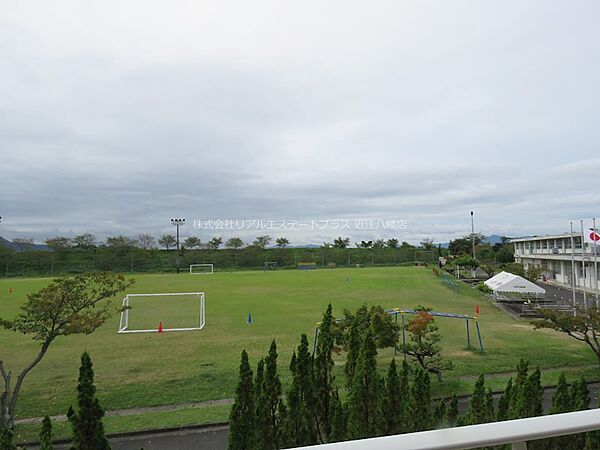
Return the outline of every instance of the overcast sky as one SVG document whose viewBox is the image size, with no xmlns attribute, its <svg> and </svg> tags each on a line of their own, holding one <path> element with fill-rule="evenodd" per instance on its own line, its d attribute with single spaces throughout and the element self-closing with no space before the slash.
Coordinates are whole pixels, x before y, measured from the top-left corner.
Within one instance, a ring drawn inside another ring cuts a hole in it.
<svg viewBox="0 0 600 450">
<path fill-rule="evenodd" d="M 343 234 L 355 239 L 392 236 L 413 242 L 428 236 L 441 243 L 470 232 L 469 210 L 474 210 L 477 231 L 514 236 L 568 231 L 569 220 L 600 216 L 599 176 L 600 86 L 600 3 L 596 1 L 324 1 L 52 1 L 0 0 L 0 236 L 36 238 L 91 232 L 99 235 L 173 232 L 170 217 L 186 217 L 185 236 L 242 235 L 246 240 L 258 234 L 287 235 L 293 243 L 318 243 Z M 193 219 L 320 221 L 318 226 L 275 231 L 201 230 L 192 227 Z M 340 230 L 326 221 L 363 219 L 405 220 L 405 229 Z"/>
</svg>

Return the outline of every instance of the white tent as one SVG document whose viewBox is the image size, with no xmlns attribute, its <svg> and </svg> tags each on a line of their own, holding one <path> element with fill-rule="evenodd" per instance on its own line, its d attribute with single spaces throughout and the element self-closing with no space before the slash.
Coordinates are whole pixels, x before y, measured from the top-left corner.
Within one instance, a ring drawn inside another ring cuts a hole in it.
<svg viewBox="0 0 600 450">
<path fill-rule="evenodd" d="M 545 290 L 537 285 L 529 281 L 522 277 L 503 271 L 483 283 L 493 291 L 501 293 L 511 293 L 543 295 L 545 294 Z"/>
</svg>

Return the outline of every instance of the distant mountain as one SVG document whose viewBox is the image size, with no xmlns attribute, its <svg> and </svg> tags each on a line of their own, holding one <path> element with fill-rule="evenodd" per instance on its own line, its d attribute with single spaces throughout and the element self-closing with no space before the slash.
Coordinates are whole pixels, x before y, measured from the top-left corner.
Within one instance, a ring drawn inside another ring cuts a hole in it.
<svg viewBox="0 0 600 450">
<path fill-rule="evenodd" d="M 28 244 L 16 243 L 8 240 L 0 236 L 0 246 L 6 248 L 11 249 L 17 252 L 34 251 L 45 251 L 52 252 L 52 249 L 46 245 L 36 244 Z"/>
<path fill-rule="evenodd" d="M 487 243 L 491 245 L 494 245 L 502 242 L 502 236 L 496 235 L 489 235 L 491 236 L 486 236 L 486 238 L 482 241 L 485 243 Z"/>
<path fill-rule="evenodd" d="M 493 246 L 494 245 L 502 242 L 502 236 L 498 235 L 489 235 L 491 236 L 486 236 L 486 237 L 483 241 L 483 243 L 485 243 L 489 244 Z M 441 246 L 443 248 L 447 248 L 449 247 L 449 243 L 442 243 Z"/>
</svg>

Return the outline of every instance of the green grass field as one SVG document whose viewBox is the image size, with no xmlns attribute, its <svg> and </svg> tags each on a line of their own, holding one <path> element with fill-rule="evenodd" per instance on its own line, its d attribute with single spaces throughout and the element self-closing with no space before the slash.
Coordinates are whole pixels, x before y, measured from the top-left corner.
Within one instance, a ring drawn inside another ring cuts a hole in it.
<svg viewBox="0 0 600 450">
<path fill-rule="evenodd" d="M 64 414 L 74 399 L 80 354 L 84 349 L 90 353 L 94 362 L 98 394 L 105 409 L 114 409 L 190 402 L 233 397 L 240 353 L 244 349 L 248 350 L 253 365 L 265 354 L 272 339 L 277 338 L 283 384 L 289 383 L 288 366 L 292 351 L 298 344 L 300 333 L 307 333 L 311 342 L 315 326 L 329 302 L 333 304 L 335 315 L 341 315 L 344 308 L 355 309 L 363 303 L 381 305 L 386 308 L 425 305 L 439 311 L 472 314 L 476 303 L 481 307 L 480 323 L 486 352 L 482 354 L 466 348 L 465 322 L 457 319 L 437 319 L 443 338 L 443 352 L 455 365 L 454 370 L 447 374 L 443 385 L 434 384 L 434 393 L 469 392 L 477 374 L 511 371 L 521 357 L 529 359 L 532 365 L 551 369 L 554 378 L 558 368 L 566 368 L 571 374 L 584 373 L 589 377 L 596 373 L 594 356 L 585 346 L 557 333 L 546 330 L 534 331 L 528 323 L 513 320 L 490 304 L 474 289 L 463 285 L 457 294 L 444 286 L 428 269 L 413 267 L 374 268 L 303 271 L 234 272 L 202 276 L 183 274 L 133 276 L 136 282 L 129 293 L 191 292 L 206 291 L 206 328 L 200 332 L 117 335 L 119 320 L 118 313 L 93 335 L 58 338 L 42 361 L 26 379 L 18 405 L 17 418 Z M 50 282 L 48 278 L 17 278 L 0 280 L 0 317 L 9 318 L 17 314 L 28 293 L 36 291 Z M 2 330 L 0 334 L 0 356 L 11 371 L 16 372 L 32 359 L 37 346 L 29 337 Z M 146 308 L 135 304 L 131 314 L 154 326 L 178 315 L 170 301 L 159 301 Z M 345 355 L 336 356 L 338 378 L 342 382 L 342 367 Z M 393 356 L 393 349 L 380 352 L 381 363 L 387 363 Z M 254 321 L 251 326 L 245 322 L 250 311 Z M 495 381 L 500 387 L 506 377 L 499 376 Z M 116 309 L 122 303 L 120 297 L 113 300 Z M 195 308 L 189 305 L 184 309 L 189 315 Z M 555 378 L 544 381 L 555 383 Z"/>
</svg>

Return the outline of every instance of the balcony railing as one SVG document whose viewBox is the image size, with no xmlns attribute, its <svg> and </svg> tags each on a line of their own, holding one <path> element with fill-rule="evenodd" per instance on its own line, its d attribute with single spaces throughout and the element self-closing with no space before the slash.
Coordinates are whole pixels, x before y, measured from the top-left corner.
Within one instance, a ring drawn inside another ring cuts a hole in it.
<svg viewBox="0 0 600 450">
<path fill-rule="evenodd" d="M 467 449 L 504 444 L 512 444 L 513 450 L 527 450 L 527 441 L 585 432 L 600 429 L 600 409 L 590 410 L 492 423 L 381 437 L 305 447 L 302 450 L 369 450 L 373 449 L 382 450 L 440 450 Z"/>
</svg>

